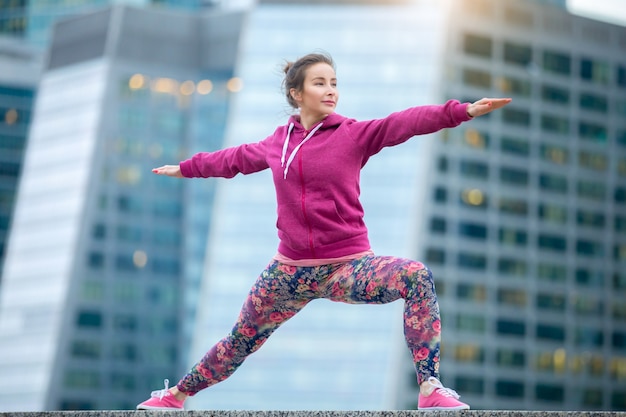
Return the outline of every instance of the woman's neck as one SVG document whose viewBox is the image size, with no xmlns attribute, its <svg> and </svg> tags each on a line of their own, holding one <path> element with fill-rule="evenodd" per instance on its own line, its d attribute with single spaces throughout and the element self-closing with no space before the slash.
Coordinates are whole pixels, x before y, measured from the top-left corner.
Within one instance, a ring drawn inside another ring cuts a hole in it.
<svg viewBox="0 0 626 417">
<path fill-rule="evenodd" d="M 300 113 L 300 123 L 304 128 L 307 131 L 311 130 L 312 128 L 318 124 L 328 116 L 327 114 L 321 115 L 308 115 Z"/>
</svg>

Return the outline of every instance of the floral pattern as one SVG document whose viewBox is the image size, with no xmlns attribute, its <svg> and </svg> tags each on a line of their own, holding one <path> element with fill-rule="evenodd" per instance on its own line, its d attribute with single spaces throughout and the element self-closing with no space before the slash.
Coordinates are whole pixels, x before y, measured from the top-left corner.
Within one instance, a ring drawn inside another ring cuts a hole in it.
<svg viewBox="0 0 626 417">
<path fill-rule="evenodd" d="M 406 342 L 414 361 L 419 384 L 432 376 L 438 377 L 441 324 L 438 305 L 431 271 L 422 263 L 406 259 L 371 255 L 348 262 L 311 267 L 295 267 L 273 261 L 261 274 L 253 286 L 230 333 L 211 348 L 205 355 L 177 385 L 179 390 L 190 395 L 226 379 L 235 372 L 248 356 L 258 350 L 278 327 L 296 314 L 313 299 L 324 298 L 339 302 L 358 304 L 385 304 L 401 299 L 405 299 L 404 316 L 404 331 Z"/>
</svg>

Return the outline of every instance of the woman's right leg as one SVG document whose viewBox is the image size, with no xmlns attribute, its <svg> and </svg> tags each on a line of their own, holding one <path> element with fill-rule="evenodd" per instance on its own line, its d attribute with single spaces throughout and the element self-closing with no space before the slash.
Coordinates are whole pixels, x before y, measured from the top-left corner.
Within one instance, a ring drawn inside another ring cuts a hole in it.
<svg viewBox="0 0 626 417">
<path fill-rule="evenodd" d="M 194 395 L 201 390 L 224 380 L 234 373 L 247 357 L 258 349 L 279 326 L 300 311 L 312 298 L 312 293 L 308 291 L 300 291 L 301 286 L 298 280 L 297 268 L 281 264 L 273 261 L 261 274 L 251 289 L 247 298 L 244 303 L 236 323 L 229 334 L 212 347 L 204 356 L 177 385 L 178 390 L 187 395 Z"/>
</svg>

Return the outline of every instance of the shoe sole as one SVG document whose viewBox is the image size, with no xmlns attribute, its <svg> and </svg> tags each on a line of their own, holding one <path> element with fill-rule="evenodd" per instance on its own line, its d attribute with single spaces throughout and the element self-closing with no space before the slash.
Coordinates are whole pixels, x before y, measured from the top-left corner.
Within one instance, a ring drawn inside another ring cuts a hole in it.
<svg viewBox="0 0 626 417">
<path fill-rule="evenodd" d="M 471 407 L 463 406 L 458 406 L 456 407 L 434 407 L 422 408 L 418 408 L 418 411 L 436 411 L 455 410 L 469 410 L 470 408 Z"/>
<path fill-rule="evenodd" d="M 182 408 L 161 407 L 144 406 L 135 408 L 138 410 L 149 410 L 174 411 L 184 411 L 184 409 Z"/>
</svg>

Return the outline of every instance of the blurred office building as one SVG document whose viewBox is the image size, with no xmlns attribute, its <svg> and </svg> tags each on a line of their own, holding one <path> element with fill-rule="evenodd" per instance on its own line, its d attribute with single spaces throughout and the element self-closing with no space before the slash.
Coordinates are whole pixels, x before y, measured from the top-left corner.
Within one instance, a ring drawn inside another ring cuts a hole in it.
<svg viewBox="0 0 626 417">
<path fill-rule="evenodd" d="M 211 212 L 214 183 L 177 181 L 152 174 L 150 168 L 181 159 L 191 152 L 221 148 L 229 98 L 239 86 L 232 76 L 242 15 L 236 13 L 195 16 L 118 6 L 58 23 L 39 86 L 7 252 L 0 304 L 0 376 L 11 383 L 0 396 L 2 410 L 107 409 L 131 408 L 166 378 L 174 378 L 184 370 L 191 329 L 185 325 L 194 316 Z"/>
<path fill-rule="evenodd" d="M 0 377 L 12 382 L 0 396 L 0 409 L 131 408 L 169 378 L 172 383 L 232 327 L 249 288 L 277 250 L 274 193 L 268 171 L 226 180 L 178 180 L 149 175 L 151 167 L 188 158 L 192 153 L 264 139 L 291 114 L 280 88 L 284 62 L 318 50 L 330 52 L 336 61 L 340 94 L 338 113 L 361 120 L 381 117 L 410 106 L 493 96 L 513 96 L 510 107 L 452 129 L 414 139 L 373 156 L 362 172 L 361 193 L 374 252 L 423 260 L 434 270 L 443 318 L 442 380 L 476 409 L 626 410 L 626 267 L 626 29 L 570 15 L 560 2 L 499 0 L 293 1 L 261 0 L 241 14 L 219 11 L 193 16 L 118 6 L 57 24 L 37 99 L 0 298 Z M 318 299 L 279 329 L 231 378 L 189 400 L 190 409 L 251 409 L 370 410 L 416 408 L 418 387 L 402 334 L 402 302 L 379 306 L 349 306 Z"/>
<path fill-rule="evenodd" d="M 28 44 L 18 39 L 0 38 L 0 104 L 0 288 L 4 256 L 6 250 L 17 190 L 25 151 L 33 104 L 36 93 L 36 87 L 40 76 L 42 55 Z"/>
</svg>

